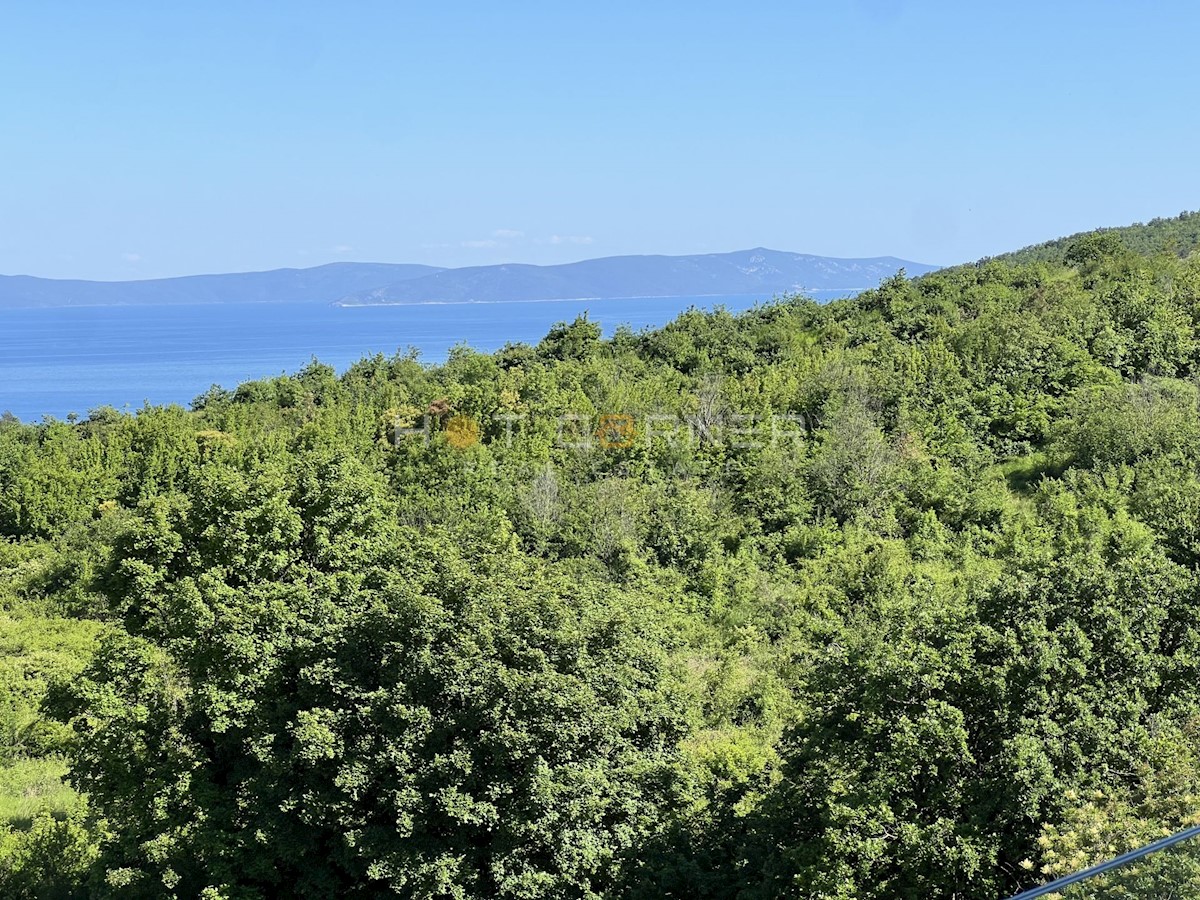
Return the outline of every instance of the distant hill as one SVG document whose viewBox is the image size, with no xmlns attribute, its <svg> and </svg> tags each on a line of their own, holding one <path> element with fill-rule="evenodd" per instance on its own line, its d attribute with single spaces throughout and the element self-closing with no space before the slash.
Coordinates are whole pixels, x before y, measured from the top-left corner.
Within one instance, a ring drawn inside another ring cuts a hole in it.
<svg viewBox="0 0 1200 900">
<path fill-rule="evenodd" d="M 877 286 L 879 282 L 903 268 L 912 276 L 932 271 L 937 267 L 890 257 L 846 259 L 797 254 L 759 248 L 729 253 L 682 256 L 619 256 L 551 266 L 513 264 L 452 269 L 347 295 L 337 301 L 343 305 L 522 300 L 758 294 L 766 296 L 810 290 L 845 290 L 850 293 Z"/>
<path fill-rule="evenodd" d="M 1117 236 L 1128 250 L 1141 255 L 1151 255 L 1165 251 L 1185 258 L 1200 247 L 1200 212 L 1185 212 L 1175 217 L 1151 219 L 1148 223 L 1111 228 L 1101 228 L 1056 239 L 993 257 L 1006 262 L 1023 263 L 1043 262 L 1062 263 L 1071 244 L 1087 234 L 1111 233 Z"/>
<path fill-rule="evenodd" d="M 757 249 L 732 253 L 685 256 L 632 256 L 604 258 L 553 266 L 511 264 L 453 269 L 407 264 L 337 263 L 317 267 L 120 282 L 45 279 L 27 276 L 0 276 L 0 308 L 136 305 L 168 305 L 267 302 L 338 303 L 344 305 L 399 304 L 435 301 L 476 301 L 760 294 L 764 296 L 808 290 L 843 290 L 852 293 L 875 286 L 902 268 L 914 276 L 937 268 L 894 258 L 841 259 Z"/>
<path fill-rule="evenodd" d="M 49 279 L 26 276 L 0 276 L 0 308 L 135 305 L 169 305 L 287 301 L 291 302 L 326 303 L 348 294 L 442 271 L 438 267 L 410 264 L 382 264 L 345 262 L 303 269 L 283 269 L 260 272 L 187 276 L 174 278 L 118 282 Z"/>
</svg>

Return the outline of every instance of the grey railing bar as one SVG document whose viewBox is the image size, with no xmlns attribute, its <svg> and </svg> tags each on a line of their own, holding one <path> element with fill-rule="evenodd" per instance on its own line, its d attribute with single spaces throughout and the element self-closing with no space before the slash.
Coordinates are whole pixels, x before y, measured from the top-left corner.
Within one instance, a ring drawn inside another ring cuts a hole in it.
<svg viewBox="0 0 1200 900">
<path fill-rule="evenodd" d="M 1039 887 L 1033 888 L 1013 896 L 1009 900 L 1032 900 L 1075 884 L 1084 880 L 1120 867 L 1154 853 L 1168 848 L 1194 837 L 1200 836 L 1200 826 L 1196 826 L 1159 840 L 1087 869 L 1064 877 Z"/>
</svg>

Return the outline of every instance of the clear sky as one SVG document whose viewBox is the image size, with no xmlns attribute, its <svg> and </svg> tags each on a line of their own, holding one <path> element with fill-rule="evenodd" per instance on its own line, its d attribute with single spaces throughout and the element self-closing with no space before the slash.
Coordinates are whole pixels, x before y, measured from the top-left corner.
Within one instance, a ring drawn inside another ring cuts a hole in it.
<svg viewBox="0 0 1200 900">
<path fill-rule="evenodd" d="M 1200 207 L 1197 39 L 1200 8 L 1189 2 L 921 2 L 917 0 L 848 0 L 844 2 L 476 2 L 76 2 L 14 3 L 4 3 L 0 36 L 0 273 L 114 279 L 313 265 L 339 259 L 465 265 L 513 261 L 549 263 L 613 254 L 729 251 L 754 246 L 838 256 L 890 255 L 946 265 L 1095 226 L 1123 224 Z"/>
</svg>

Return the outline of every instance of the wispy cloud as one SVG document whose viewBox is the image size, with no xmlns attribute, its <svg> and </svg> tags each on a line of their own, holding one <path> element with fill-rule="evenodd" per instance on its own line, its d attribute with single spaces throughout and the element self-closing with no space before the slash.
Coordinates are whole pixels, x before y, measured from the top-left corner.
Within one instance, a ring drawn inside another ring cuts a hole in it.
<svg viewBox="0 0 1200 900">
<path fill-rule="evenodd" d="M 586 235 L 553 235 L 546 237 L 529 237 L 526 232 L 515 229 L 495 229 L 488 238 L 459 241 L 458 246 L 469 249 L 517 248 L 528 241 L 535 245 L 566 246 L 564 245 L 581 246 L 594 244 L 593 237 Z"/>
<path fill-rule="evenodd" d="M 332 252 L 340 254 L 348 253 L 353 251 L 353 247 L 346 244 L 338 244 L 332 248 Z"/>
<path fill-rule="evenodd" d="M 143 257 L 139 253 L 133 252 L 127 252 L 122 254 L 122 258 L 129 263 L 137 263 L 141 261 Z"/>
<path fill-rule="evenodd" d="M 472 249 L 487 249 L 510 246 L 512 243 L 519 242 L 525 238 L 525 232 L 514 229 L 497 229 L 492 231 L 489 238 L 470 240 L 464 240 L 459 243 L 461 247 Z"/>
</svg>

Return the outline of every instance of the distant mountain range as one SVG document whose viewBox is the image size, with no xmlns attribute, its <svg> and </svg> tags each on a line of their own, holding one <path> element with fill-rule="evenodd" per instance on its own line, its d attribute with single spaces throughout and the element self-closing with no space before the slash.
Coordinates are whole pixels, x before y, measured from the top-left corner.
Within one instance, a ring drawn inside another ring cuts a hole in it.
<svg viewBox="0 0 1200 900">
<path fill-rule="evenodd" d="M 938 267 L 889 257 L 845 259 L 782 252 L 759 248 L 731 253 L 684 256 L 621 256 L 550 266 L 512 264 L 452 269 L 400 264 L 338 263 L 313 268 L 121 282 L 72 281 L 19 276 L 0 276 L 0 308 L 277 302 L 334 303 L 345 306 L 422 303 L 760 294 L 764 297 L 795 292 L 843 290 L 850 294 L 872 287 L 902 269 L 914 277 Z"/>
<path fill-rule="evenodd" d="M 758 294 L 769 295 L 817 290 L 844 290 L 851 292 L 873 287 L 902 268 L 914 276 L 938 268 L 891 257 L 844 259 L 789 253 L 758 248 L 730 253 L 683 256 L 626 256 L 602 258 L 555 266 L 505 265 L 451 269 L 362 291 L 338 300 L 343 305 L 406 303 L 611 298 Z"/>
<path fill-rule="evenodd" d="M 47 279 L 28 276 L 0 276 L 0 308 L 136 305 L 169 305 L 289 301 L 294 302 L 328 303 L 351 293 L 443 271 L 435 267 L 410 264 L 334 263 L 306 269 L 283 269 L 261 272 L 188 276 L 163 279 L 116 282 Z"/>
</svg>

